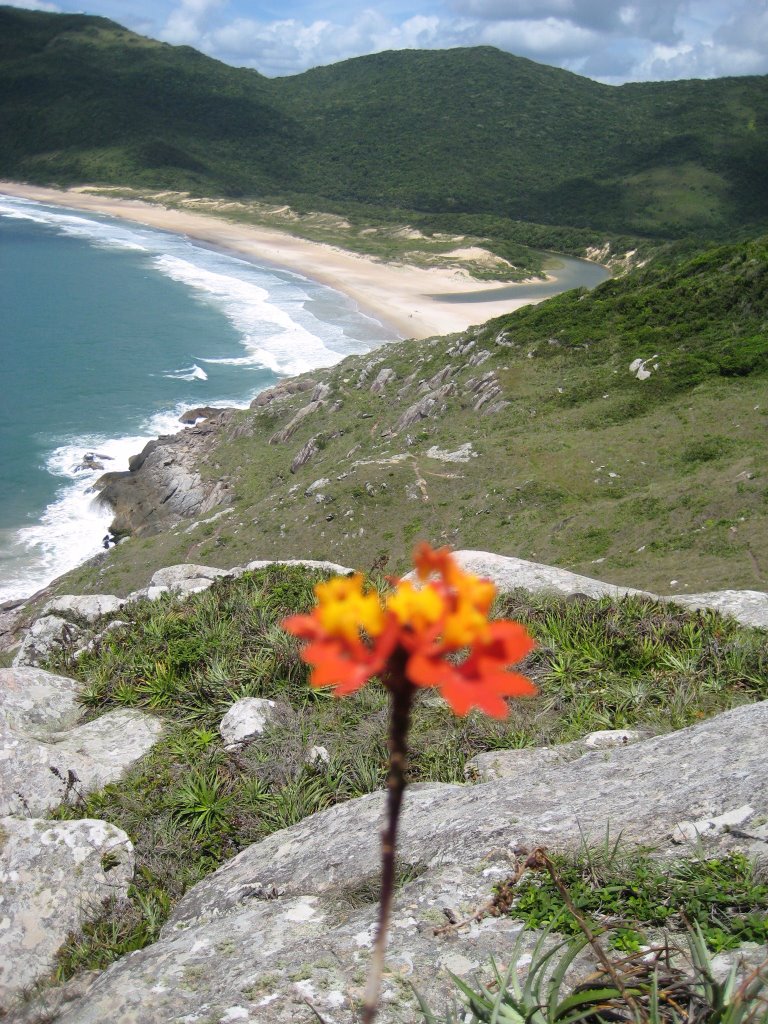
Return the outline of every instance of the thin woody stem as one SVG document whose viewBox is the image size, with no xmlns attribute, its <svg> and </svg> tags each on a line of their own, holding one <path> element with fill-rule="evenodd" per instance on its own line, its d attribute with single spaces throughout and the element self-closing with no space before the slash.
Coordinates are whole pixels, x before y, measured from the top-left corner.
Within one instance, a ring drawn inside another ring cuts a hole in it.
<svg viewBox="0 0 768 1024">
<path fill-rule="evenodd" d="M 407 742 L 414 691 L 414 687 L 405 677 L 401 666 L 396 672 L 391 670 L 387 682 L 392 696 L 389 739 L 389 765 L 386 819 L 382 832 L 381 853 L 381 889 L 377 933 L 365 991 L 361 1024 L 372 1024 L 377 1014 L 381 982 L 385 959 L 390 913 L 394 894 L 396 847 L 399 819 L 406 782 Z"/>
</svg>

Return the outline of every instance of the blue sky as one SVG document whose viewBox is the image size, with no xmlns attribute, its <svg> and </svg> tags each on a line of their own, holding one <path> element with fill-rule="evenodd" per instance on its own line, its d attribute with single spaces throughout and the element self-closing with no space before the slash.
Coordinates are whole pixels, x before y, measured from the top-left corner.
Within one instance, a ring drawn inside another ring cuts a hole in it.
<svg viewBox="0 0 768 1024">
<path fill-rule="evenodd" d="M 176 44 L 187 44 L 232 65 L 253 67 L 269 76 L 293 74 L 315 66 L 386 49 L 435 48 L 489 44 L 542 63 L 556 65 L 606 83 L 768 73 L 768 0 L 428 0 L 322 0 L 133 0 L 90 0 L 85 8 L 80 0 L 10 0 L 15 7 L 105 15 L 142 34 Z"/>
</svg>

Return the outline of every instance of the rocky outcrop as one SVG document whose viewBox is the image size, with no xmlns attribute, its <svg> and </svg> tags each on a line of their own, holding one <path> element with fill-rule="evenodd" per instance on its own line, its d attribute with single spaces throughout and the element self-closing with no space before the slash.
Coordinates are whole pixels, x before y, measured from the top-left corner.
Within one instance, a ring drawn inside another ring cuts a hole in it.
<svg viewBox="0 0 768 1024">
<path fill-rule="evenodd" d="M 422 420 L 439 416 L 446 410 L 446 398 L 455 391 L 455 383 L 448 381 L 436 389 L 430 390 L 417 402 L 404 411 L 392 429 L 385 432 L 384 436 L 393 436 L 410 426 Z"/>
<path fill-rule="evenodd" d="M 207 419 L 221 414 L 223 410 L 217 407 L 205 406 L 185 410 L 179 418 L 179 422 L 185 425 L 193 425 L 200 420 Z"/>
<path fill-rule="evenodd" d="M 159 721 L 138 711 L 112 711 L 91 722 L 81 724 L 83 710 L 78 701 L 77 682 L 33 667 L 0 669 L 0 1016 L 16 995 L 45 976 L 55 967 L 55 955 L 69 934 L 100 910 L 105 901 L 125 897 L 133 872 L 133 851 L 128 835 L 111 824 L 91 819 L 57 822 L 41 818 L 62 803 L 77 804 L 86 793 L 119 779 L 127 768 L 151 749 L 162 731 Z"/>
<path fill-rule="evenodd" d="M 297 394 L 312 390 L 316 385 L 316 381 L 309 377 L 298 377 L 285 380 L 272 387 L 260 392 L 251 403 L 250 409 L 260 409 L 285 400 Z"/>
<path fill-rule="evenodd" d="M 569 595 L 579 594 L 595 598 L 606 597 L 617 598 L 631 594 L 650 596 L 646 592 L 630 588 L 620 587 L 562 569 L 509 556 L 505 556 L 483 551 L 462 550 L 455 553 L 454 557 L 465 570 L 482 577 L 492 580 L 500 592 L 507 592 L 518 588 L 534 593 L 547 593 Z M 410 573 L 406 578 L 413 577 L 415 573 Z"/>
<path fill-rule="evenodd" d="M 124 605 L 125 600 L 112 595 L 98 594 L 91 595 L 62 595 L 48 602 L 43 609 L 43 613 L 47 615 L 68 615 L 92 623 L 102 616 L 115 613 Z"/>
<path fill-rule="evenodd" d="M 310 438 L 295 455 L 290 466 L 290 471 L 293 475 L 303 466 L 316 456 L 320 450 L 320 434 Z"/>
<path fill-rule="evenodd" d="M 33 669 L 0 670 L 0 815 L 40 816 L 64 802 L 76 803 L 85 794 L 120 778 L 127 768 L 151 749 L 162 731 L 161 723 L 151 716 L 129 709 L 111 711 L 91 722 L 76 725 L 83 711 L 77 707 L 74 682 Z M 26 679 L 30 679 L 30 699 L 35 701 L 31 712 L 23 706 L 17 689 Z M 45 693 L 50 697 L 50 708 L 39 700 Z"/>
<path fill-rule="evenodd" d="M 705 608 L 712 608 L 725 615 L 730 615 L 746 625 L 768 629 L 768 595 L 764 592 L 745 590 L 725 590 L 696 594 L 673 595 L 669 600 L 694 609 Z"/>
<path fill-rule="evenodd" d="M 600 843 L 609 829 L 627 842 L 670 852 L 678 823 L 715 818 L 739 810 L 740 830 L 749 837 L 768 812 L 768 762 L 763 755 L 768 703 L 738 708 L 679 733 L 587 753 L 572 762 L 521 766 L 513 785 L 507 779 L 471 786 L 434 785 L 416 788 L 407 795 L 400 850 L 403 865 L 410 865 L 414 878 L 400 889 L 395 903 L 380 1017 L 382 1024 L 414 1024 L 421 1019 L 409 984 L 415 985 L 439 1013 L 445 1006 L 450 972 L 468 978 L 494 955 L 505 964 L 521 929 L 510 917 L 489 918 L 447 935 L 435 935 L 435 926 L 445 922 L 444 907 L 460 918 L 490 898 L 492 885 L 509 875 L 513 848 L 541 844 L 555 850 L 589 837 Z M 353 1024 L 374 934 L 376 907 L 352 899 L 376 878 L 383 794 L 375 794 L 329 809 L 250 847 L 192 889 L 179 904 L 157 943 L 116 963 L 56 1019 L 63 1024 L 151 1024 L 163 1020 L 249 1021 L 270 1024 L 316 1019 L 307 1004 L 336 1024 Z M 700 839 L 706 851 L 719 852 L 737 845 L 765 857 L 766 844 L 723 832 Z M 523 948 L 530 948 L 537 937 L 523 935 Z"/>
<path fill-rule="evenodd" d="M 286 425 L 271 436 L 268 443 L 272 445 L 282 444 L 290 439 L 305 419 L 311 416 L 324 406 L 325 403 L 321 399 L 311 401 L 304 407 L 300 408 Z"/>
<path fill-rule="evenodd" d="M 94 484 L 100 498 L 113 509 L 115 515 L 109 529 L 116 536 L 154 532 L 167 527 L 175 520 L 200 515 L 229 502 L 231 493 L 229 481 L 225 479 L 211 480 L 203 478 L 199 469 L 205 461 L 210 440 L 216 431 L 228 424 L 234 414 L 233 410 L 219 410 L 218 416 L 186 431 L 153 440 L 137 455 L 130 460 L 128 472 L 105 474 Z"/>
<path fill-rule="evenodd" d="M 0 996 L 0 1013 L 11 1005 L 13 998 L 54 970 L 58 951 L 70 932 L 78 930 L 84 920 L 98 912 L 107 900 L 125 898 L 134 870 L 133 846 L 125 832 L 109 823 L 90 819 L 62 822 L 4 817 L 0 821 Z"/>
<path fill-rule="evenodd" d="M 379 372 L 370 387 L 371 393 L 382 397 L 388 385 L 396 378 L 395 371 L 390 368 L 382 368 Z"/>
</svg>

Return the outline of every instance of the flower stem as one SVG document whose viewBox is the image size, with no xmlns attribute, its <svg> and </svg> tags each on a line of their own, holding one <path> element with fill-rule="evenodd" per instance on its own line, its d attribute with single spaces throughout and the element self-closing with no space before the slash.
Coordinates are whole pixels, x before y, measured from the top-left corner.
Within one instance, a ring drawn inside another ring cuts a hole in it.
<svg viewBox="0 0 768 1024">
<path fill-rule="evenodd" d="M 376 1017 L 387 942 L 389 921 L 395 886 L 396 847 L 399 819 L 406 782 L 407 740 L 410 723 L 410 715 L 415 689 L 404 676 L 404 666 L 390 669 L 386 683 L 391 695 L 390 731 L 389 736 L 389 765 L 386 819 L 381 838 L 381 887 L 377 933 L 365 991 L 361 1024 L 372 1024 Z"/>
</svg>

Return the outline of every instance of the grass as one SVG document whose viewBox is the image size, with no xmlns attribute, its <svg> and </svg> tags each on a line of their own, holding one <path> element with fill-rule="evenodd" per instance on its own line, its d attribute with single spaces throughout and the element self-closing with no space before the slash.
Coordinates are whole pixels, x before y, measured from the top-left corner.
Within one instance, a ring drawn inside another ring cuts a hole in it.
<svg viewBox="0 0 768 1024">
<path fill-rule="evenodd" d="M 300 567 L 271 567 L 236 578 L 217 580 L 209 590 L 180 601 L 169 597 L 127 605 L 119 614 L 127 624 L 105 634 L 99 646 L 76 660 L 65 650 L 48 667 L 74 675 L 82 682 L 82 700 L 94 716 L 119 707 L 143 708 L 166 721 L 164 738 L 118 783 L 58 809 L 58 817 L 98 817 L 126 830 L 136 849 L 137 871 L 127 899 L 113 904 L 63 949 L 58 974 L 62 980 L 81 968 L 99 968 L 155 939 L 171 908 L 189 887 L 249 844 L 331 805 L 381 788 L 386 773 L 387 694 L 380 685 L 370 685 L 347 701 L 310 689 L 296 641 L 278 627 L 285 614 L 310 609 L 313 583 L 323 575 Z M 607 601 L 546 599 L 515 592 L 500 599 L 495 613 L 525 621 L 540 643 L 525 669 L 541 687 L 538 699 L 513 703 L 509 720 L 500 723 L 475 713 L 458 720 L 434 693 L 419 694 L 411 734 L 410 779 L 463 783 L 466 760 L 484 750 L 564 742 L 599 728 L 642 726 L 661 731 L 686 725 L 728 707 L 768 696 L 768 654 L 764 634 L 709 613 L 687 612 L 648 600 Z M 217 730 L 220 719 L 235 700 L 248 696 L 270 698 L 279 704 L 279 720 L 256 742 L 234 752 L 225 752 Z M 312 746 L 325 746 L 329 762 L 306 763 Z"/>
<path fill-rule="evenodd" d="M 560 855 L 550 859 L 574 906 L 598 933 L 609 926 L 612 947 L 631 953 L 651 944 L 659 929 L 682 932 L 695 924 L 712 953 L 735 948 L 746 941 L 764 945 L 768 940 L 768 885 L 747 856 L 733 852 L 718 858 L 695 857 L 664 864 L 642 851 L 623 851 L 615 843 L 606 850 L 581 849 L 576 856 Z M 509 914 L 531 928 L 553 930 L 567 936 L 578 935 L 582 929 L 549 874 L 526 874 Z"/>
</svg>

